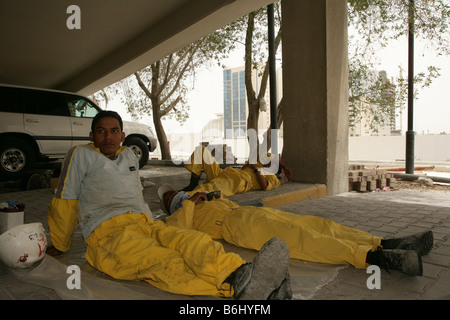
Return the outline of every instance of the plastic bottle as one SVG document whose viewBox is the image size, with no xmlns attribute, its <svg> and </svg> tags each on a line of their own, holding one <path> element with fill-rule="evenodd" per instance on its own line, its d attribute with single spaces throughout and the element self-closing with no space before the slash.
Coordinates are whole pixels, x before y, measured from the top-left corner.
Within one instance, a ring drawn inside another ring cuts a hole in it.
<svg viewBox="0 0 450 320">
<path fill-rule="evenodd" d="M 14 200 L 10 201 L 8 201 L 8 209 L 17 209 L 17 207 Z"/>
</svg>

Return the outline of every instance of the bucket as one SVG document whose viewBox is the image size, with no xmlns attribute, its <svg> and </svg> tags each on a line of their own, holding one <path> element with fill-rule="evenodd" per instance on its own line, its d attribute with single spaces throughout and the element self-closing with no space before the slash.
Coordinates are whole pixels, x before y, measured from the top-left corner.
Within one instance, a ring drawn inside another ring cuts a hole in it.
<svg viewBox="0 0 450 320">
<path fill-rule="evenodd" d="M 5 206 L 3 203 L 0 207 L 0 234 L 2 234 L 8 230 L 16 226 L 24 224 L 24 212 L 25 206 L 22 204 L 16 204 L 12 201 L 8 203 L 9 205 Z"/>
</svg>

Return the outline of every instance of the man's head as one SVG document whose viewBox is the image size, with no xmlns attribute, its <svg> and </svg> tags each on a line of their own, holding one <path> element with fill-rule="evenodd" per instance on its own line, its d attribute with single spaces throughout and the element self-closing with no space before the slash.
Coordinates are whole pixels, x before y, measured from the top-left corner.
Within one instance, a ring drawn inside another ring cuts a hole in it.
<svg viewBox="0 0 450 320">
<path fill-rule="evenodd" d="M 123 133 L 123 124 L 122 120 L 120 116 L 117 112 L 111 111 L 100 111 L 94 118 L 91 125 L 90 139 L 94 143 L 95 147 L 100 149 L 100 150 L 105 156 L 110 157 L 115 156 L 117 151 L 120 147 L 121 143 L 124 142 L 125 137 L 125 133 Z"/>
<path fill-rule="evenodd" d="M 169 184 L 162 184 L 158 189 L 158 195 L 160 202 L 160 206 L 163 211 L 169 214 L 173 213 L 182 206 L 182 201 L 191 198 L 186 192 L 180 191 L 181 192 L 176 191 L 174 187 Z"/>
</svg>

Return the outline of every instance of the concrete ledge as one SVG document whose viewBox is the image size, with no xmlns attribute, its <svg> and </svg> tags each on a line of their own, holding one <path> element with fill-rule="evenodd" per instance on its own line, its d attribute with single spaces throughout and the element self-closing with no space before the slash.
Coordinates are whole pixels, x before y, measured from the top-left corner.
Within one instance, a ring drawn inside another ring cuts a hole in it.
<svg viewBox="0 0 450 320">
<path fill-rule="evenodd" d="M 322 197 L 327 195 L 327 189 L 325 185 L 321 184 L 310 184 L 294 182 L 288 182 L 273 190 L 267 191 L 262 191 L 260 190 L 248 192 L 231 196 L 229 199 L 237 203 L 241 206 L 263 206 L 272 207 L 297 201 Z"/>
<path fill-rule="evenodd" d="M 309 199 L 317 198 L 322 197 L 327 195 L 327 189 L 325 185 L 314 185 L 314 186 L 303 188 L 299 190 L 289 192 L 277 195 L 266 197 L 262 199 L 262 206 L 273 207 L 288 203 Z"/>
</svg>

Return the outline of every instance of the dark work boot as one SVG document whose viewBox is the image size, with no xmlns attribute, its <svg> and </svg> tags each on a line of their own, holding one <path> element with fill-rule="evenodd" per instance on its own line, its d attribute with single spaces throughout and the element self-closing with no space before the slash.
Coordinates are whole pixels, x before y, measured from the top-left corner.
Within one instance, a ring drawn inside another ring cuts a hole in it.
<svg viewBox="0 0 450 320">
<path fill-rule="evenodd" d="M 399 238 L 382 240 L 381 244 L 384 249 L 394 249 L 413 250 L 417 251 L 420 256 L 427 255 L 433 247 L 434 243 L 433 231 L 427 231 L 425 232 L 419 233 L 412 235 Z"/>
<path fill-rule="evenodd" d="M 292 293 L 290 281 L 290 275 L 288 274 L 285 279 L 278 288 L 271 293 L 268 298 L 268 300 L 292 300 Z"/>
<path fill-rule="evenodd" d="M 272 294 L 272 298 L 286 298 L 291 296 L 290 281 L 284 281 L 289 278 L 289 253 L 286 244 L 277 237 L 274 237 L 265 244 L 255 258 L 252 263 L 245 264 L 238 268 L 226 281 L 232 285 L 235 291 L 234 295 L 235 299 L 246 300 L 267 300 Z"/>
<path fill-rule="evenodd" d="M 189 185 L 182 189 L 181 191 L 191 191 L 196 187 L 198 186 L 198 183 L 200 179 L 200 176 L 197 176 L 193 174 L 191 174 L 190 181 Z"/>
<path fill-rule="evenodd" d="M 411 276 L 422 276 L 423 272 L 421 256 L 417 252 L 413 250 L 391 249 L 382 249 L 380 246 L 376 251 L 368 253 L 366 262 L 372 265 L 376 265 L 388 271 L 390 270 L 388 269 L 397 270 Z"/>
</svg>

